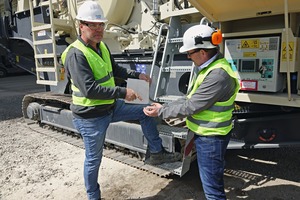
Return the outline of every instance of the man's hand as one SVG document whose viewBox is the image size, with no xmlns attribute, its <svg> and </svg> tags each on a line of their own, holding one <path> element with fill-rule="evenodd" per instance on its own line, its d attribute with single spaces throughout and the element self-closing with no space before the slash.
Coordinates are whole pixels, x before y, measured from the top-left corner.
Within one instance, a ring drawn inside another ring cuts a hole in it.
<svg viewBox="0 0 300 200">
<path fill-rule="evenodd" d="M 138 93 L 137 93 L 133 90 L 129 88 L 126 88 L 126 93 L 125 100 L 129 101 L 133 101 L 137 99 L 141 100 L 142 102 L 142 99 Z"/>
<path fill-rule="evenodd" d="M 158 103 L 154 103 L 152 104 L 150 105 L 152 106 L 148 106 L 143 109 L 143 111 L 145 114 L 146 115 L 152 117 L 157 117 L 159 113 L 159 109 L 163 106 L 162 105 Z"/>
<path fill-rule="evenodd" d="M 145 80 L 147 82 L 151 83 L 152 81 L 150 77 L 151 76 L 149 76 L 146 74 L 141 73 L 139 76 L 140 81 L 141 80 Z"/>
</svg>

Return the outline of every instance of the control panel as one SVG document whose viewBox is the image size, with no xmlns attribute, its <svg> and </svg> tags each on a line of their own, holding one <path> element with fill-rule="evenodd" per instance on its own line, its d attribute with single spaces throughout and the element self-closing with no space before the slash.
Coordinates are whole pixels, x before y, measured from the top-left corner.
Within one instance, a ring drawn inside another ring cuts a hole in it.
<svg viewBox="0 0 300 200">
<path fill-rule="evenodd" d="M 275 36 L 273 37 L 242 38 L 230 39 L 225 39 L 224 52 L 224 56 L 231 65 L 237 74 L 240 82 L 241 90 L 252 91 L 276 92 L 282 89 L 283 78 L 278 69 L 280 54 L 279 56 L 280 48 L 280 37 Z"/>
</svg>

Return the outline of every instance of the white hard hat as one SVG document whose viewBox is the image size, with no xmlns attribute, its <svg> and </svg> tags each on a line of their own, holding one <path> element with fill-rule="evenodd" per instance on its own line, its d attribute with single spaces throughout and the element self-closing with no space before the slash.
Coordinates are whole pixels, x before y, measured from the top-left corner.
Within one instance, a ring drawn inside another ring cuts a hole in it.
<svg viewBox="0 0 300 200">
<path fill-rule="evenodd" d="M 207 25 L 196 25 L 191 27 L 184 33 L 183 38 L 183 45 L 179 50 L 180 53 L 186 52 L 190 50 L 201 48 L 205 49 L 209 49 L 216 48 L 217 46 L 221 41 L 219 43 L 215 43 L 213 44 L 212 40 L 213 34 L 217 34 L 217 38 L 222 40 L 222 34 L 219 32 L 215 32 L 215 30 L 209 26 Z"/>
<path fill-rule="evenodd" d="M 108 21 L 104 16 L 103 10 L 102 9 L 98 3 L 94 1 L 86 1 L 79 7 L 78 12 L 76 19 L 78 20 L 90 22 L 106 22 Z"/>
</svg>

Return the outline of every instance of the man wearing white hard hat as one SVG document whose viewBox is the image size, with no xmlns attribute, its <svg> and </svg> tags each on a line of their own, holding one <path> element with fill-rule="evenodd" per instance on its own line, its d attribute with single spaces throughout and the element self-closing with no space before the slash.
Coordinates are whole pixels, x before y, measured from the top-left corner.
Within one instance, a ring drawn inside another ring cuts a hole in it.
<svg viewBox="0 0 300 200">
<path fill-rule="evenodd" d="M 139 120 L 145 137 L 147 139 L 150 156 L 148 160 L 148 164 L 157 165 L 166 162 L 174 162 L 181 159 L 181 153 L 169 153 L 163 148 L 161 139 L 158 132 L 155 119 L 145 115 L 143 111 L 144 105 L 125 104 L 124 100 L 131 101 L 141 97 L 132 89 L 116 86 L 114 77 L 125 79 L 130 78 L 141 79 L 150 82 L 150 77 L 145 74 L 123 68 L 116 64 L 106 44 L 102 41 L 105 27 L 107 21 L 99 4 L 93 1 L 85 1 L 80 7 L 76 18 L 79 22 L 79 27 L 81 35 L 66 49 L 62 55 L 62 59 L 63 63 L 66 68 L 68 76 L 71 82 L 72 98 L 71 110 L 74 116 L 73 121 L 74 125 L 83 138 L 85 149 L 84 174 L 84 178 L 87 195 L 89 200 L 97 200 L 101 198 L 100 186 L 98 182 L 98 178 L 99 168 L 101 163 L 106 131 L 110 123 L 120 121 L 124 121 Z"/>
<path fill-rule="evenodd" d="M 228 63 L 218 50 L 218 46 L 222 40 L 222 35 L 219 30 L 215 30 L 206 24 L 201 23 L 190 28 L 183 34 L 183 46 L 178 50 L 182 53 L 186 52 L 188 57 L 194 62 L 196 72 L 198 72 L 195 80 L 191 88 L 186 97 L 171 103 L 162 105 L 158 103 L 149 106 L 144 109 L 145 114 L 152 117 L 159 116 L 165 119 L 180 117 L 186 117 L 186 123 L 188 128 L 194 135 L 194 141 L 197 153 L 197 159 L 200 177 L 205 195 L 208 200 L 226 200 L 223 177 L 225 161 L 224 160 L 225 152 L 230 139 L 230 134 L 232 127 L 232 113 L 234 106 L 234 101 L 239 88 L 239 84 L 235 74 Z"/>
</svg>

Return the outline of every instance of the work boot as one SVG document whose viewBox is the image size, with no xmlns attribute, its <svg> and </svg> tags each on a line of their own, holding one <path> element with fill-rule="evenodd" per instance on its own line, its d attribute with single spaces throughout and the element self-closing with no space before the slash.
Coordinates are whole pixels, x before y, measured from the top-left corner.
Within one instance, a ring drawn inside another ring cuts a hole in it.
<svg viewBox="0 0 300 200">
<path fill-rule="evenodd" d="M 155 165 L 159 165 L 163 163 L 173 163 L 171 162 L 179 161 L 181 158 L 182 157 L 180 153 L 177 152 L 173 153 L 167 152 L 164 148 L 163 150 L 157 153 L 150 153 L 150 158 L 145 161 L 146 164 Z"/>
</svg>

